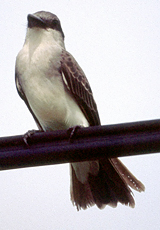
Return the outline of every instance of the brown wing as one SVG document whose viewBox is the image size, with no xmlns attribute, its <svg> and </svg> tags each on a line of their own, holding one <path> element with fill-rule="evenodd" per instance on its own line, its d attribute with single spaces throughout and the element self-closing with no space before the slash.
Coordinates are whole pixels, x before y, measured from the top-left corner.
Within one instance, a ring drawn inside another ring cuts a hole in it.
<svg viewBox="0 0 160 230">
<path fill-rule="evenodd" d="M 67 87 L 73 95 L 78 104 L 83 112 L 88 121 L 91 126 L 100 125 L 100 120 L 97 108 L 97 106 L 93 97 L 93 94 L 88 81 L 83 71 L 78 64 L 71 54 L 69 53 L 65 50 L 63 50 L 62 54 L 61 69 L 62 75 L 65 79 L 63 80 Z"/>
<path fill-rule="evenodd" d="M 43 130 L 43 129 L 34 113 L 33 112 L 30 106 L 23 90 L 21 85 L 19 81 L 17 69 L 15 75 L 15 80 L 16 86 L 18 93 L 22 99 L 23 99 L 32 115 L 39 129 L 39 130 Z"/>
</svg>

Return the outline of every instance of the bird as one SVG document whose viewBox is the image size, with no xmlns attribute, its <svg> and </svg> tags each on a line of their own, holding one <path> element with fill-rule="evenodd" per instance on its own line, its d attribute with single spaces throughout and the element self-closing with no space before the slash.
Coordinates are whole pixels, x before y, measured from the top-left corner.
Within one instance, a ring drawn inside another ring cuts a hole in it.
<svg viewBox="0 0 160 230">
<path fill-rule="evenodd" d="M 25 41 L 23 46 L 16 57 L 15 76 L 16 87 L 20 96 L 24 101 L 32 115 L 39 129 L 44 132 L 58 130 L 67 130 L 73 127 L 78 127 L 100 126 L 101 124 L 97 106 L 89 83 L 83 71 L 73 56 L 66 50 L 64 42 L 64 35 L 59 18 L 56 15 L 46 11 L 39 11 L 27 16 L 28 23 Z M 101 209 L 108 205 L 115 208 L 119 202 L 133 208 L 135 204 L 131 188 L 140 192 L 145 190 L 144 186 L 127 168 L 118 158 L 110 158 L 108 159 L 71 163 L 70 166 L 70 175 L 71 179 L 70 186 L 71 200 L 73 204 L 78 210 L 88 208 L 94 205 Z"/>
</svg>

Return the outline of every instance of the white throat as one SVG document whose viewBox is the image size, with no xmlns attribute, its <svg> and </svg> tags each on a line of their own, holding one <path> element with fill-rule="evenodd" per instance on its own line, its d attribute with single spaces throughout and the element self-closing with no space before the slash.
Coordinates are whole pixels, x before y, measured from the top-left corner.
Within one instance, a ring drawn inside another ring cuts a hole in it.
<svg viewBox="0 0 160 230">
<path fill-rule="evenodd" d="M 52 28 L 45 29 L 34 27 L 33 28 L 29 28 L 27 29 L 27 33 L 25 43 L 27 45 L 29 45 L 31 51 L 33 52 L 40 44 L 44 44 L 45 46 L 50 45 L 60 46 L 60 47 L 65 49 L 64 40 L 61 33 L 59 31 L 51 29 Z"/>
</svg>

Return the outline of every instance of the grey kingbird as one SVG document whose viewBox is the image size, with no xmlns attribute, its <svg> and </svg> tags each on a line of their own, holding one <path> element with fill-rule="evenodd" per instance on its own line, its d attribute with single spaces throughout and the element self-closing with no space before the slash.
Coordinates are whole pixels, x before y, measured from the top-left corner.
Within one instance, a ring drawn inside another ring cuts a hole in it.
<svg viewBox="0 0 160 230">
<path fill-rule="evenodd" d="M 60 22 L 57 16 L 49 12 L 41 11 L 28 15 L 28 25 L 25 42 L 16 59 L 16 86 L 19 94 L 26 104 L 36 122 L 39 129 L 44 131 L 48 131 L 64 129 L 68 129 L 71 127 L 80 126 L 84 127 L 100 125 L 100 120 L 96 104 L 88 81 L 83 71 L 74 58 L 65 48 L 64 41 L 64 34 L 62 30 Z M 130 187 L 140 192 L 144 190 L 144 185 L 132 175 L 126 167 L 116 158 L 109 159 L 76 163 L 71 163 L 71 200 L 78 210 L 82 208 L 85 209 L 95 204 L 101 209 L 107 204 L 113 207 L 117 206 L 117 202 L 134 207 L 135 204 Z"/>
</svg>

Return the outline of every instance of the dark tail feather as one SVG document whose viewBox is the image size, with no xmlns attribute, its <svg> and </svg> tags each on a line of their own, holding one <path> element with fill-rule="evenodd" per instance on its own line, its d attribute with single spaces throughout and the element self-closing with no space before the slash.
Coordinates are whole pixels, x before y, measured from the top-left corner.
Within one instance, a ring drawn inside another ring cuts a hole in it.
<svg viewBox="0 0 160 230">
<path fill-rule="evenodd" d="M 71 198 L 73 205 L 76 205 L 78 211 L 79 210 L 82 208 L 85 209 L 94 205 L 95 203 L 91 192 L 89 183 L 88 182 L 84 184 L 83 184 L 79 181 L 78 180 L 76 176 L 75 172 L 71 164 L 70 163 L 71 171 L 71 186 L 70 190 L 71 194 Z"/>
<path fill-rule="evenodd" d="M 127 168 L 118 158 L 113 158 L 110 160 L 115 169 L 118 171 L 121 176 L 130 187 L 139 192 L 141 192 L 145 190 L 145 186 L 138 180 L 137 179 Z"/>
<path fill-rule="evenodd" d="M 83 184 L 78 181 L 73 168 L 71 167 L 72 174 L 71 195 L 72 202 L 76 205 L 78 210 L 81 208 L 85 209 L 95 204 L 101 209 L 105 207 L 107 204 L 113 207 L 116 207 L 118 202 L 132 207 L 136 206 L 132 195 L 132 191 L 130 190 L 129 186 L 140 192 L 140 191 L 144 191 L 144 185 L 134 177 L 124 165 L 118 159 L 114 158 L 113 159 L 99 160 L 99 172 L 97 176 L 89 174 L 87 183 Z"/>
</svg>

